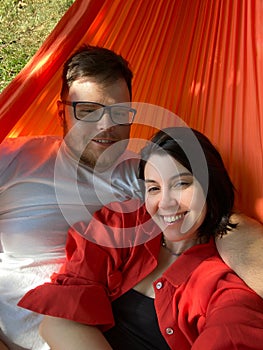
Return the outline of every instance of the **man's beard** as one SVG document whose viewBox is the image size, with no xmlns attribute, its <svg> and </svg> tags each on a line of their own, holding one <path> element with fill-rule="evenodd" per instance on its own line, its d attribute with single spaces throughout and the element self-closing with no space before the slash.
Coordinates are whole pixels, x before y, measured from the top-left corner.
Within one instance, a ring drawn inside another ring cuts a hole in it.
<svg viewBox="0 0 263 350">
<path fill-rule="evenodd" d="M 98 172 L 102 172 L 105 171 L 114 165 L 125 151 L 129 143 L 129 139 L 124 139 L 114 143 L 109 147 L 102 152 L 97 152 L 89 148 L 89 143 L 85 149 L 82 153 L 80 158 L 80 162 L 81 162 Z"/>
<path fill-rule="evenodd" d="M 80 157 L 80 163 L 81 163 L 89 167 L 98 172 L 102 172 L 106 170 L 112 166 L 118 158 L 119 155 L 116 154 L 116 157 L 114 154 L 114 158 L 111 156 L 107 156 L 106 151 L 101 154 L 97 157 L 93 152 L 89 150 L 88 144 L 86 148 L 83 152 Z M 112 151 L 111 154 L 112 156 Z"/>
<path fill-rule="evenodd" d="M 105 171 L 111 167 L 118 159 L 124 152 L 128 144 L 129 140 L 124 140 L 114 143 L 111 147 L 107 148 L 104 152 L 97 154 L 92 149 L 90 150 L 89 144 L 91 141 L 90 139 L 86 146 L 83 150 L 79 150 L 73 147 L 74 143 L 74 137 L 70 137 L 73 135 L 68 129 L 66 121 L 63 122 L 63 128 L 64 140 L 71 152 L 74 154 L 75 158 L 79 160 L 79 163 L 83 164 L 88 167 L 94 170 L 94 171 L 101 172 Z"/>
</svg>

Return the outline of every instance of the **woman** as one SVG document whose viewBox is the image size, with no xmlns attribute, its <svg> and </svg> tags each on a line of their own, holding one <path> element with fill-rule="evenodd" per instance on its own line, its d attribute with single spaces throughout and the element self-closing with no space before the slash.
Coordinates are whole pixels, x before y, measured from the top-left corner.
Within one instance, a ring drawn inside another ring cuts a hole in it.
<svg viewBox="0 0 263 350">
<path fill-rule="evenodd" d="M 81 225 L 70 230 L 67 243 L 68 260 L 59 274 L 54 274 L 52 281 L 29 292 L 21 301 L 19 305 L 47 315 L 41 327 L 41 334 L 53 349 L 137 349 L 201 349 L 261 349 L 263 337 L 263 300 L 242 281 L 220 258 L 215 247 L 214 238 L 235 229 L 237 223 L 230 222 L 234 200 L 234 189 L 220 155 L 207 138 L 197 131 L 186 128 L 169 128 L 157 133 L 142 151 L 139 174 L 145 188 L 145 205 L 134 201 L 112 204 L 97 212 L 88 227 L 81 234 Z"/>
</svg>

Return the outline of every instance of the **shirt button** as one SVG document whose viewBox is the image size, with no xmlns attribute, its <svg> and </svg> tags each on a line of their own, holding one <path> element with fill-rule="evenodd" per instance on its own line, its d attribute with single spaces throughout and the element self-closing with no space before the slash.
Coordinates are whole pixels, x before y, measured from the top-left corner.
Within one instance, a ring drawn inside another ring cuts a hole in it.
<svg viewBox="0 0 263 350">
<path fill-rule="evenodd" d="M 168 335 L 172 335 L 174 332 L 175 331 L 171 328 L 170 327 L 166 328 L 166 334 Z"/>
<path fill-rule="evenodd" d="M 157 282 L 156 285 L 156 289 L 158 289 L 158 290 L 162 288 L 163 286 L 162 282 Z"/>
</svg>

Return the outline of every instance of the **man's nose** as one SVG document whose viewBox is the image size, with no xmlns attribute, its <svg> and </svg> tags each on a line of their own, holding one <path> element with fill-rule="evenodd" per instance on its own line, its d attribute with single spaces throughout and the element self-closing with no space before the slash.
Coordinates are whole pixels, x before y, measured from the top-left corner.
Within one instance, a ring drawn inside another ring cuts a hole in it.
<svg viewBox="0 0 263 350">
<path fill-rule="evenodd" d="M 109 109 L 105 109 L 101 118 L 97 123 L 99 127 L 99 129 L 103 130 L 108 129 L 114 126 L 115 125 L 112 120 L 111 118 L 110 111 Z"/>
</svg>

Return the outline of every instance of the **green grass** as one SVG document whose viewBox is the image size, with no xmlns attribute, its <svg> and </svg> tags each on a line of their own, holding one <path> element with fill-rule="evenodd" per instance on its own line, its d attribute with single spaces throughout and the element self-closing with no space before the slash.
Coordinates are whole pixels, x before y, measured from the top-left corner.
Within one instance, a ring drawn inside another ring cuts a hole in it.
<svg viewBox="0 0 263 350">
<path fill-rule="evenodd" d="M 0 93 L 19 72 L 36 52 L 61 18 L 70 6 L 73 4 L 74 0 L 0 0 Z"/>
</svg>

